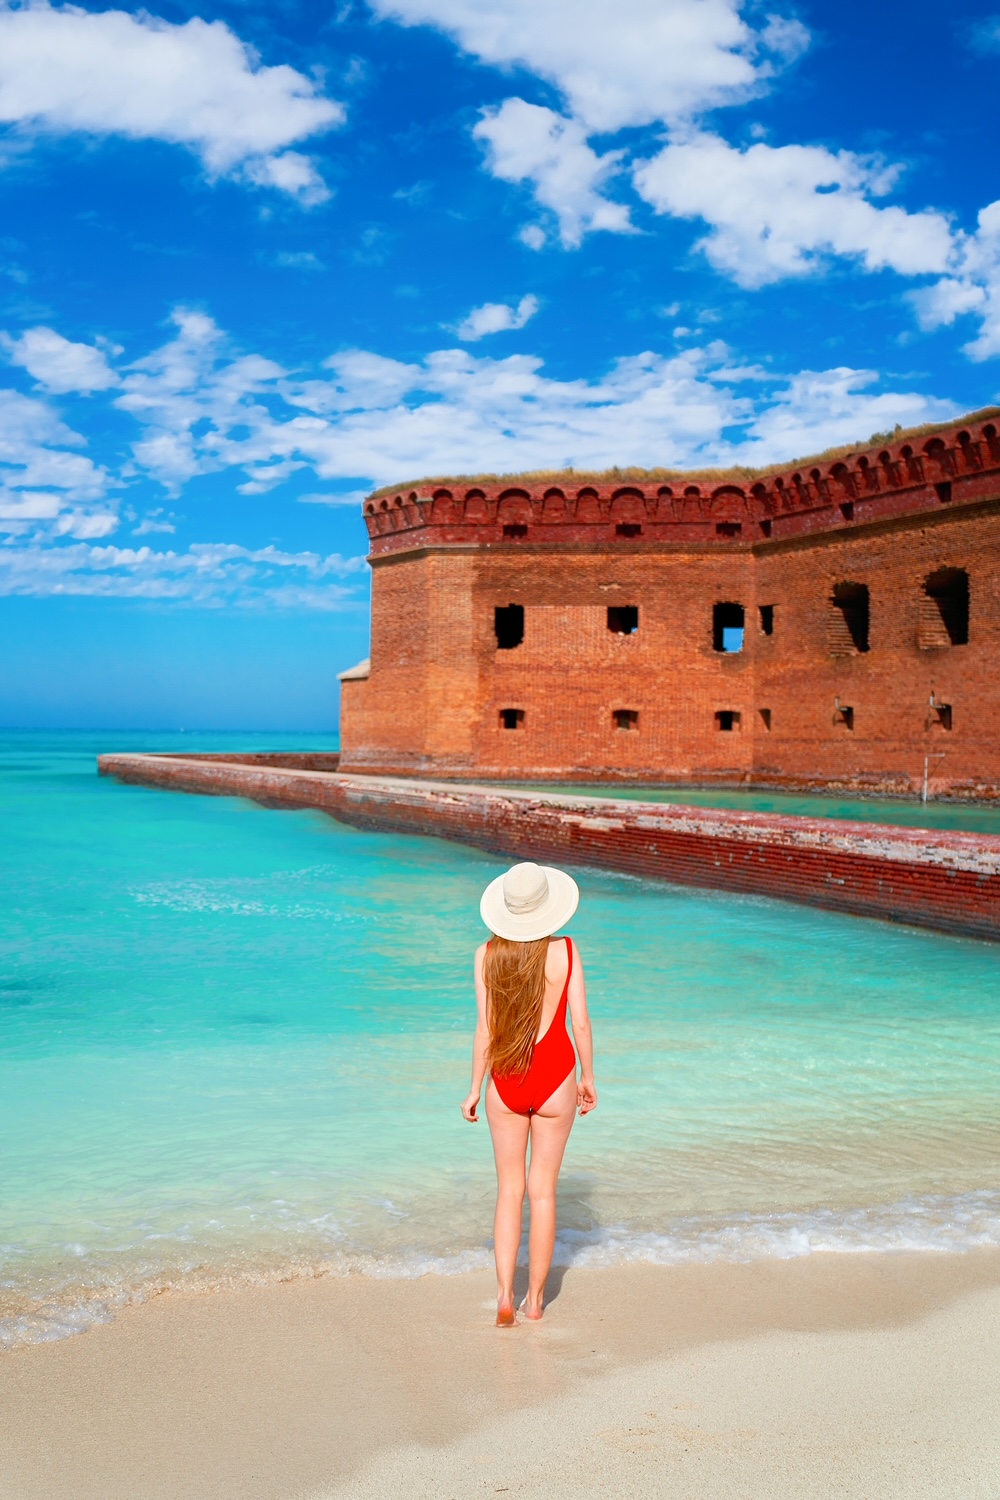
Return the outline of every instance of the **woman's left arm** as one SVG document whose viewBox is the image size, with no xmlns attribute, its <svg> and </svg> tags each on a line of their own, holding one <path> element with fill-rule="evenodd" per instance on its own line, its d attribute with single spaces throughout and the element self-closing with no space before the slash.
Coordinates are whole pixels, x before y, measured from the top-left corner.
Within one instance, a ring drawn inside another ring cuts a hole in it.
<svg viewBox="0 0 1000 1500">
<path fill-rule="evenodd" d="M 472 1080 L 469 1094 L 461 1106 L 464 1118 L 471 1123 L 478 1123 L 477 1112 L 483 1083 L 486 1072 L 486 1058 L 489 1036 L 486 1015 L 486 992 L 483 973 L 486 944 L 482 944 L 475 954 L 474 973 L 477 1004 L 477 1020 L 473 1044 Z"/>
<path fill-rule="evenodd" d="M 574 962 L 569 984 L 568 1000 L 574 1039 L 580 1062 L 580 1076 L 578 1084 L 578 1108 L 581 1116 L 592 1111 L 598 1105 L 597 1092 L 594 1080 L 593 1046 L 592 1031 L 587 1004 L 584 972 L 578 949 L 574 942 L 573 947 Z"/>
</svg>

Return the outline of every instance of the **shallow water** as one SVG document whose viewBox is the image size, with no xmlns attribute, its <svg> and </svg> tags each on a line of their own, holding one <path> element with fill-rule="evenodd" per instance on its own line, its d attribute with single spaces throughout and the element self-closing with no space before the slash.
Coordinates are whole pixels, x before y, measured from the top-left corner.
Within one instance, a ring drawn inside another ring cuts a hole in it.
<svg viewBox="0 0 1000 1500">
<path fill-rule="evenodd" d="M 0 737 L 0 1313 L 4 1340 L 60 1337 L 163 1285 L 209 1285 L 356 1267 L 391 1276 L 488 1264 L 492 1174 L 487 1128 L 462 1121 L 472 1019 L 470 953 L 479 940 L 478 893 L 503 862 L 442 841 L 360 833 L 313 812 L 272 812 L 235 799 L 194 797 L 121 785 L 95 776 L 94 755 L 101 748 L 247 748 L 249 736 L 22 735 Z M 585 955 L 597 1038 L 600 1108 L 571 1137 L 563 1185 L 560 1258 L 589 1261 L 792 1255 L 815 1249 L 956 1248 L 999 1242 L 1000 951 L 995 946 L 753 899 L 690 891 L 587 870 L 573 931 Z"/>
</svg>

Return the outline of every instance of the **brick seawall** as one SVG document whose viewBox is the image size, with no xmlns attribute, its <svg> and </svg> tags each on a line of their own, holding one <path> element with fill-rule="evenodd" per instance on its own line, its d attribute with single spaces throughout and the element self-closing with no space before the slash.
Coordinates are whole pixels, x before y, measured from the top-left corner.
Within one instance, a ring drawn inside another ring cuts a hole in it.
<svg viewBox="0 0 1000 1500">
<path fill-rule="evenodd" d="M 443 837 L 503 855 L 614 870 L 686 885 L 774 897 L 859 915 L 879 917 L 964 935 L 1000 939 L 1000 837 L 641 802 L 399 778 L 348 775 L 290 767 L 244 760 L 109 753 L 98 758 L 99 772 L 129 783 L 195 793 L 244 797 L 270 807 L 317 808 L 345 823 L 367 829 Z"/>
</svg>

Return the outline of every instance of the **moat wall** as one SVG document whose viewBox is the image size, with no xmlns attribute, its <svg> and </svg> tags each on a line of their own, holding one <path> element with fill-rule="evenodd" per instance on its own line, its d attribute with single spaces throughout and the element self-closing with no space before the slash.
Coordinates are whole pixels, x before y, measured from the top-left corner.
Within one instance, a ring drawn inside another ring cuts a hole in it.
<svg viewBox="0 0 1000 1500">
<path fill-rule="evenodd" d="M 780 898 L 864 916 L 879 917 L 977 937 L 1000 939 L 1000 837 L 893 827 L 532 792 L 413 779 L 345 775 L 288 766 L 262 763 L 260 759 L 109 754 L 99 757 L 100 772 L 128 782 L 174 790 L 246 797 L 272 807 L 317 808 L 344 822 L 363 828 L 445 837 L 505 856 L 609 869 L 689 885 Z"/>
</svg>

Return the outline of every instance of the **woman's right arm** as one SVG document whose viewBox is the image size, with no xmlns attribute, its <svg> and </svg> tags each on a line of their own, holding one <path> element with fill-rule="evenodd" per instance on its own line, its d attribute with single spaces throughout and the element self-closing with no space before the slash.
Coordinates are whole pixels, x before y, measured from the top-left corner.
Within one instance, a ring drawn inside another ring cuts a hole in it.
<svg viewBox="0 0 1000 1500">
<path fill-rule="evenodd" d="M 473 1044 L 472 1078 L 470 1091 L 462 1106 L 462 1112 L 465 1119 L 473 1124 L 478 1122 L 477 1111 L 486 1070 L 486 1057 L 489 1037 L 486 1014 L 486 992 L 483 973 L 486 944 L 482 944 L 475 954 L 474 974 L 477 1003 L 477 1020 Z"/>
<path fill-rule="evenodd" d="M 573 970 L 570 978 L 568 998 L 574 1039 L 580 1062 L 580 1078 L 578 1084 L 578 1108 L 581 1116 L 592 1111 L 597 1106 L 597 1094 L 594 1078 L 593 1049 L 592 1031 L 587 1004 L 584 972 L 577 945 L 573 943 Z"/>
</svg>

